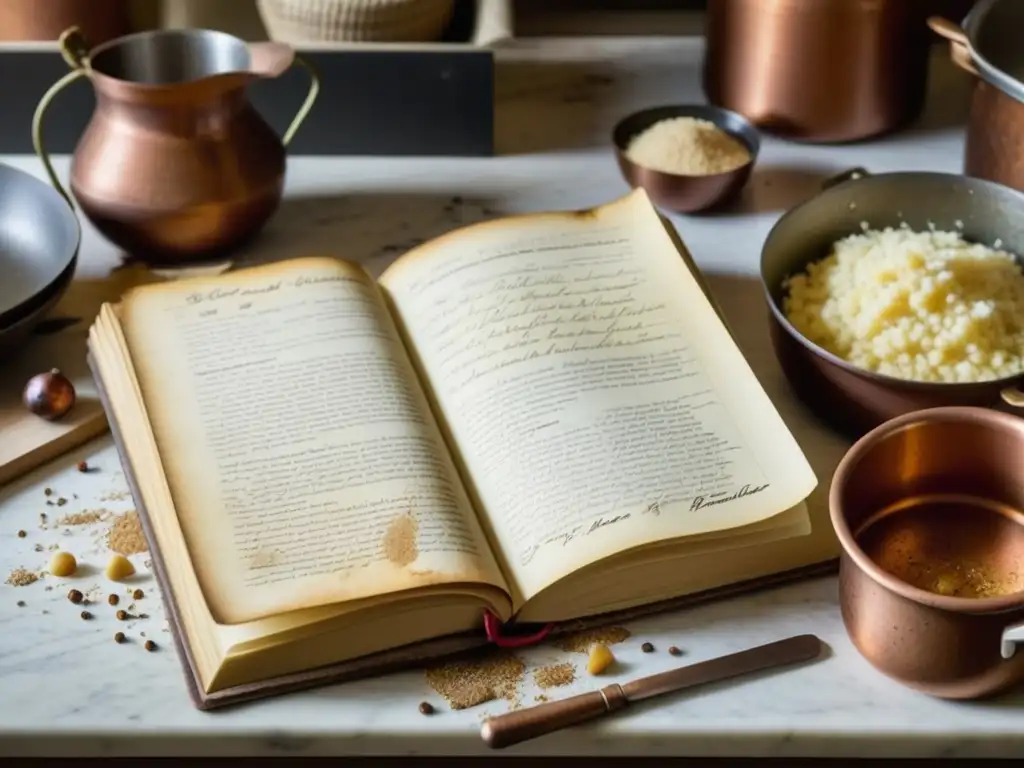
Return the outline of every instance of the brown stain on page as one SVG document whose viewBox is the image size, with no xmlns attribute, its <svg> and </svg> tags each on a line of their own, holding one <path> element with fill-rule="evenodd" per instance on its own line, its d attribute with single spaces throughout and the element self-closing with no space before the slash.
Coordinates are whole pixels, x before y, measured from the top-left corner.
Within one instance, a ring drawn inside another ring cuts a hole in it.
<svg viewBox="0 0 1024 768">
<path fill-rule="evenodd" d="M 408 566 L 416 561 L 419 553 L 417 544 L 418 524 L 410 511 L 395 518 L 387 527 L 382 542 L 382 550 L 388 561 L 400 567 Z"/>
</svg>

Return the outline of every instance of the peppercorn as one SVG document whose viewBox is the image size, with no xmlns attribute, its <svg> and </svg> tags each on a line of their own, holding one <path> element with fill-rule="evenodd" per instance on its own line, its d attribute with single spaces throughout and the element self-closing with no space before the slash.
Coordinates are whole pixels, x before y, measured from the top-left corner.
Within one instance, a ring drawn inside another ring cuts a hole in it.
<svg viewBox="0 0 1024 768">
<path fill-rule="evenodd" d="M 126 639 L 124 633 L 119 631 L 114 634 L 114 641 L 119 644 L 123 643 Z"/>
<path fill-rule="evenodd" d="M 122 609 L 116 612 L 116 618 L 119 620 L 127 620 L 128 616 L 127 612 Z"/>
<path fill-rule="evenodd" d="M 147 640 L 144 645 L 145 649 L 148 651 L 155 651 L 157 647 L 155 642 L 151 640 Z"/>
<path fill-rule="evenodd" d="M 419 704 L 419 712 L 424 715 L 429 715 L 433 714 L 435 710 L 433 706 L 428 702 L 424 701 Z"/>
<path fill-rule="evenodd" d="M 89 620 L 93 618 L 93 615 L 88 611 L 82 611 L 80 615 L 83 620 Z"/>
<path fill-rule="evenodd" d="M 681 656 L 682 652 L 679 648 L 675 646 L 671 646 L 668 650 L 669 653 L 674 656 Z"/>
<path fill-rule="evenodd" d="M 132 593 L 132 598 L 136 600 L 142 599 L 144 597 L 144 593 L 142 589 L 136 588 Z"/>
<path fill-rule="evenodd" d="M 67 597 L 71 602 L 75 604 L 79 604 L 83 602 L 84 596 L 82 592 L 77 589 L 72 589 L 68 592 Z"/>
<path fill-rule="evenodd" d="M 649 642 L 644 642 L 641 647 L 642 652 L 647 653 L 651 653 L 654 649 L 653 645 Z"/>
<path fill-rule="evenodd" d="M 119 599 L 118 595 L 114 594 L 110 594 L 107 600 L 109 605 L 115 606 L 119 603 Z"/>
</svg>

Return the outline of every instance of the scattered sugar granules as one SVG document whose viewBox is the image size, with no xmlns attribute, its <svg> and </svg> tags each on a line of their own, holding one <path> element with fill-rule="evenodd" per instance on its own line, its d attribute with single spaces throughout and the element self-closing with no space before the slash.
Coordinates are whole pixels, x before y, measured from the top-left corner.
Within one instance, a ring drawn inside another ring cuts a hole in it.
<svg viewBox="0 0 1024 768">
<path fill-rule="evenodd" d="M 107 510 L 85 510 L 81 512 L 66 515 L 58 520 L 58 525 L 65 525 L 76 526 L 92 524 L 101 521 L 107 514 Z"/>
<path fill-rule="evenodd" d="M 540 688 L 545 689 L 564 686 L 571 684 L 575 679 L 575 667 L 570 663 L 566 662 L 538 668 L 533 673 L 533 678 L 535 682 Z"/>
<path fill-rule="evenodd" d="M 513 707 L 518 705 L 517 689 L 525 674 L 526 668 L 522 660 L 515 656 L 504 653 L 496 653 L 482 658 L 451 662 L 426 670 L 426 679 L 429 685 L 448 702 L 452 709 L 459 710 L 475 706 L 485 702 L 501 698 L 508 700 Z"/>
<path fill-rule="evenodd" d="M 123 515 L 117 517 L 112 524 L 107 534 L 107 546 L 111 551 L 126 556 L 142 553 L 148 551 L 148 545 L 145 538 L 137 511 L 131 511 Z"/>
<path fill-rule="evenodd" d="M 592 646 L 598 643 L 606 645 L 613 645 L 623 642 L 631 636 L 630 631 L 624 627 L 613 626 L 615 627 L 602 627 L 560 637 L 554 639 L 554 643 L 560 650 L 578 653 L 589 653 Z"/>
<path fill-rule="evenodd" d="M 12 586 L 19 587 L 29 585 L 39 580 L 39 574 L 20 567 L 13 570 L 9 575 L 5 583 Z"/>
</svg>

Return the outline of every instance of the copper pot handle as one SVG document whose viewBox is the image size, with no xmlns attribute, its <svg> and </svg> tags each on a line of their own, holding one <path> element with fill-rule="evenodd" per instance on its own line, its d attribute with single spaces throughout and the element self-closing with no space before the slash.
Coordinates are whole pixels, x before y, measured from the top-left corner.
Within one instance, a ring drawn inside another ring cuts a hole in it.
<svg viewBox="0 0 1024 768">
<path fill-rule="evenodd" d="M 34 150 L 41 161 L 52 185 L 64 198 L 70 206 L 74 208 L 73 200 L 60 181 L 53 167 L 42 136 L 43 119 L 48 108 L 56 96 L 70 84 L 87 75 L 88 57 L 89 48 L 78 27 L 70 27 L 60 36 L 59 41 L 61 55 L 72 69 L 49 88 L 40 100 L 33 115 L 32 128 L 32 138 Z"/>
<path fill-rule="evenodd" d="M 950 45 L 950 58 L 958 66 L 972 75 L 979 76 L 979 72 L 972 62 L 968 38 L 962 27 L 947 19 L 937 16 L 932 16 L 927 19 L 928 26 L 934 32 L 948 41 Z"/>
<path fill-rule="evenodd" d="M 1007 627 L 1003 632 L 1001 647 L 1001 654 L 1004 659 L 1008 659 L 1013 656 L 1019 644 L 1024 644 L 1024 623 L 1019 623 Z"/>
</svg>

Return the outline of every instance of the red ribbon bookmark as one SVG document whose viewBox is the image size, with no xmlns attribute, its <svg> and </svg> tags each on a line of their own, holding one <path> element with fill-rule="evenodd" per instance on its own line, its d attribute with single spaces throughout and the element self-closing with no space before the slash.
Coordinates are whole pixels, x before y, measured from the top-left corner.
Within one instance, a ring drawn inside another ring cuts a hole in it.
<svg viewBox="0 0 1024 768">
<path fill-rule="evenodd" d="M 540 642 L 548 635 L 554 624 L 550 623 L 543 625 L 539 630 L 532 634 L 522 634 L 506 635 L 503 631 L 503 625 L 499 618 L 489 610 L 484 610 L 484 624 L 486 635 L 489 641 L 502 648 L 514 648 L 534 645 Z"/>
</svg>

